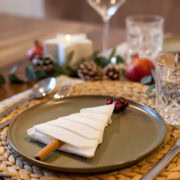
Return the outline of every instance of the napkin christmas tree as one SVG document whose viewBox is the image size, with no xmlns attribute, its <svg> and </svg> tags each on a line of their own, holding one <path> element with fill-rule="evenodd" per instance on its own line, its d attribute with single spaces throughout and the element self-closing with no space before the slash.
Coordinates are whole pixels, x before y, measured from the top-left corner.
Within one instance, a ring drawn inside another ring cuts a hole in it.
<svg viewBox="0 0 180 180">
<path fill-rule="evenodd" d="M 97 147 L 102 141 L 105 127 L 111 122 L 111 116 L 113 112 L 114 108 L 114 104 L 110 104 L 112 105 L 107 105 L 89 108 L 84 108 L 80 110 L 80 113 L 71 114 L 67 116 L 61 117 L 55 120 L 49 121 L 45 123 L 33 126 L 32 128 L 27 130 L 27 134 L 34 139 L 39 141 L 45 144 L 49 144 L 55 139 L 59 140 L 65 143 L 64 145 L 59 148 L 60 150 L 89 158 L 94 156 Z"/>
</svg>

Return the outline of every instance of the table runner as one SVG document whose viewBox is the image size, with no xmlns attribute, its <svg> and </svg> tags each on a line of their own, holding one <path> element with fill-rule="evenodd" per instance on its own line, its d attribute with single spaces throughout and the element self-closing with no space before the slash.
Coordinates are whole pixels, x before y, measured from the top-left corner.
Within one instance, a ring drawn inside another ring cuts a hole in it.
<svg viewBox="0 0 180 180">
<path fill-rule="evenodd" d="M 7 131 L 8 127 L 5 127 L 0 133 L 0 175 L 5 179 L 30 179 L 34 180 L 45 179 L 50 179 L 54 180 L 59 179 L 68 180 L 72 179 L 79 180 L 87 179 L 90 180 L 100 180 L 104 179 L 113 180 L 119 179 L 120 180 L 138 180 L 152 168 L 170 149 L 176 142 L 178 137 L 180 137 L 180 126 L 175 126 L 167 125 L 167 134 L 165 140 L 160 148 L 159 148 L 152 153 L 143 160 L 136 164 L 127 168 L 121 170 L 117 170 L 112 172 L 108 172 L 95 174 L 87 174 L 85 175 L 81 174 L 59 173 L 43 169 L 30 163 L 14 152 L 8 142 L 7 137 Z M 74 84 L 73 89 L 71 95 L 89 95 L 87 94 L 103 95 L 122 96 L 126 98 L 131 99 L 137 102 L 150 106 L 154 109 L 154 99 L 147 96 L 145 92 L 148 87 L 138 83 L 129 82 L 113 81 L 101 81 L 91 82 L 91 81 L 78 84 L 80 81 L 74 80 L 64 77 L 58 81 L 58 86 L 56 91 L 60 88 L 63 83 L 70 83 Z M 180 157 L 178 154 L 173 160 L 159 175 L 156 179 L 158 180 L 173 179 L 180 179 Z M 39 103 L 46 100 L 51 97 L 47 97 L 46 99 L 40 100 L 32 100 L 22 105 L 2 120 L 2 121 L 15 115 L 23 111 L 29 107 Z"/>
</svg>

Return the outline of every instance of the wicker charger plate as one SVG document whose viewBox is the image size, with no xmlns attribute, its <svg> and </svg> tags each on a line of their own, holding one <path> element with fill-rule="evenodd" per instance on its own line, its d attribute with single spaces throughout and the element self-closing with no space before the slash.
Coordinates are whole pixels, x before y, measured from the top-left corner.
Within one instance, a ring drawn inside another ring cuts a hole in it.
<svg viewBox="0 0 180 180">
<path fill-rule="evenodd" d="M 166 138 L 164 142 L 160 148 L 150 155 L 145 159 L 137 164 L 125 169 L 119 170 L 109 173 L 102 174 L 80 175 L 61 173 L 57 173 L 40 168 L 31 164 L 15 153 L 14 153 L 7 140 L 7 128 L 3 129 L 0 134 L 0 176 L 2 176 L 6 179 L 56 179 L 62 179 L 67 180 L 72 179 L 81 180 L 85 179 L 92 180 L 100 180 L 104 179 L 113 180 L 119 179 L 126 180 L 138 180 L 152 168 L 169 150 L 176 142 L 177 138 L 180 137 L 180 127 L 176 126 L 169 126 L 168 124 Z M 138 102 L 149 106 L 154 107 L 154 99 L 148 97 L 145 93 L 147 86 L 142 85 L 138 83 L 126 82 L 120 82 L 105 81 L 101 82 L 88 82 L 81 84 L 76 85 L 73 89 L 72 95 L 98 94 L 102 95 L 123 96 Z M 169 179 L 180 179 L 180 156 L 176 156 L 176 157 L 159 175 L 156 179 L 162 180 Z M 28 107 L 37 104 L 42 101 L 34 100 L 30 102 L 23 105 L 7 117 L 8 118 L 14 115 L 23 111 Z"/>
</svg>

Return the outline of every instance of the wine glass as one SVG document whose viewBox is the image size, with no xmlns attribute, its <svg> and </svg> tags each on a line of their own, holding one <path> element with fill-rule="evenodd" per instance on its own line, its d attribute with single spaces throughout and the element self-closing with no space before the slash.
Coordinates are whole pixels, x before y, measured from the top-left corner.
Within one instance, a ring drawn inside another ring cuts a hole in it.
<svg viewBox="0 0 180 180">
<path fill-rule="evenodd" d="M 109 29 L 110 21 L 111 17 L 115 14 L 118 9 L 126 0 L 87 0 L 88 4 L 94 9 L 95 9 L 100 16 L 101 16 L 103 20 L 105 25 L 104 29 L 103 38 L 103 51 L 106 51 L 109 47 Z"/>
</svg>

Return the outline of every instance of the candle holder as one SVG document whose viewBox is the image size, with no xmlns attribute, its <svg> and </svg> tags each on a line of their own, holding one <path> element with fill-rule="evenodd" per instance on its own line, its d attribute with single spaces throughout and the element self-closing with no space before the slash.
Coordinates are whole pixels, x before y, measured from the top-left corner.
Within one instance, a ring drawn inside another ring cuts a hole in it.
<svg viewBox="0 0 180 180">
<path fill-rule="evenodd" d="M 90 56 L 93 52 L 93 45 L 91 40 L 87 38 L 85 34 L 58 34 L 55 38 L 46 40 L 44 41 L 44 45 L 45 55 L 50 55 L 56 60 L 59 65 L 63 65 L 67 63 L 67 57 L 72 51 L 73 53 L 73 55 L 70 66 L 71 64 L 72 68 L 77 62 L 83 58 L 86 58 Z"/>
</svg>

